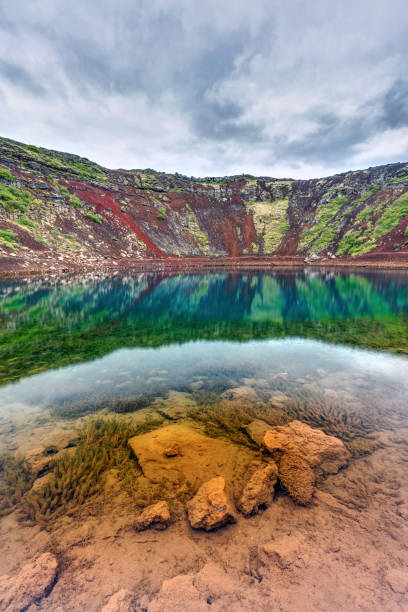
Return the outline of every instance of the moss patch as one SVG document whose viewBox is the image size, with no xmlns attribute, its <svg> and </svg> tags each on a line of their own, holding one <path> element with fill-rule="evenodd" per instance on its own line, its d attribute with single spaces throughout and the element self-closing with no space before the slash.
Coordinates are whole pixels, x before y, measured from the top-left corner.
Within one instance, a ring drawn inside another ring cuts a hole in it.
<svg viewBox="0 0 408 612">
<path fill-rule="evenodd" d="M 272 253 L 278 248 L 289 227 L 289 223 L 287 217 L 287 210 L 289 201 L 287 197 L 284 199 L 277 199 L 273 201 L 267 201 L 259 202 L 254 200 L 244 203 L 252 211 L 255 230 L 259 239 L 263 240 L 265 253 Z"/>
</svg>

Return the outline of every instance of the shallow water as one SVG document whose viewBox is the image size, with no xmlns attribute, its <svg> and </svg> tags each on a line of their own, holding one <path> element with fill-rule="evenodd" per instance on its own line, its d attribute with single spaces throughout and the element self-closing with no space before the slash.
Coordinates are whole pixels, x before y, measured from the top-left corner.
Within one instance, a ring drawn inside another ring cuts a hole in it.
<svg viewBox="0 0 408 612">
<path fill-rule="evenodd" d="M 357 462 L 384 447 L 384 432 L 401 432 L 408 427 L 408 275 L 404 272 L 290 271 L 180 275 L 150 273 L 128 276 L 1 280 L 0 285 L 0 515 L 16 517 L 22 527 L 33 525 L 58 534 L 58 519 L 100 517 L 112 501 L 105 486 L 114 471 L 118 487 L 135 509 L 166 497 L 171 503 L 184 502 L 193 495 L 206 473 L 198 474 L 197 483 L 149 483 L 126 444 L 130 437 L 176 423 L 237 446 L 241 454 L 232 485 L 238 490 L 249 461 L 260 457 L 259 449 L 245 429 L 253 419 L 262 419 L 269 427 L 298 419 L 342 439 Z M 387 440 L 390 458 L 395 451 L 394 463 L 399 465 L 402 441 Z M 338 474 L 338 485 L 327 484 L 332 495 L 340 496 L 344 487 Z M 349 493 L 358 481 L 350 468 Z M 370 478 L 381 482 L 376 461 Z M 354 508 L 361 491 L 345 502 Z M 368 480 L 363 486 L 365 496 L 370 497 Z M 11 564 L 17 549 L 10 548 Z"/>
</svg>

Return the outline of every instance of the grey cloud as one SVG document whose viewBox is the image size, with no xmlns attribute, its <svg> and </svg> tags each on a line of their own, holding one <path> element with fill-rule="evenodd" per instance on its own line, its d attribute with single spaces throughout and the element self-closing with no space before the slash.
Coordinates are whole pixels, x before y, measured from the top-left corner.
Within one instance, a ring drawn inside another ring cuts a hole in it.
<svg viewBox="0 0 408 612">
<path fill-rule="evenodd" d="M 115 141 L 120 151 L 140 151 L 139 158 L 149 155 L 149 165 L 170 159 L 165 151 L 176 151 L 180 172 L 200 174 L 200 170 L 192 166 L 192 150 L 206 170 L 213 165 L 215 174 L 221 174 L 234 163 L 250 173 L 253 169 L 242 165 L 252 159 L 262 160 L 264 174 L 271 174 L 277 162 L 294 168 L 303 162 L 313 166 L 346 169 L 360 145 L 376 135 L 408 125 L 408 83 L 405 72 L 408 44 L 406 33 L 408 6 L 404 0 L 391 0 L 393 11 L 380 0 L 344 1 L 334 14 L 329 0 L 312 3 L 290 0 L 283 4 L 277 0 L 205 0 L 200 3 L 189 0 L 117 0 L 82 0 L 80 5 L 59 0 L 1 0 L 0 5 L 0 87 L 7 93 L 0 99 L 0 132 L 33 142 L 40 133 L 42 146 L 71 148 L 75 131 L 83 153 L 97 159 L 104 139 L 110 152 L 109 166 L 125 163 L 108 144 Z M 372 35 L 361 44 L 361 25 Z M 1 117 L 8 117 L 7 127 Z"/>
<path fill-rule="evenodd" d="M 388 91 L 384 97 L 383 110 L 383 117 L 382 119 L 385 126 L 391 128 L 396 128 L 408 126 L 408 80 L 398 79 Z"/>
<path fill-rule="evenodd" d="M 0 59 L 0 77 L 2 77 L 13 85 L 17 86 L 26 91 L 37 96 L 45 95 L 45 91 L 41 84 L 23 67 L 13 63 Z"/>
</svg>

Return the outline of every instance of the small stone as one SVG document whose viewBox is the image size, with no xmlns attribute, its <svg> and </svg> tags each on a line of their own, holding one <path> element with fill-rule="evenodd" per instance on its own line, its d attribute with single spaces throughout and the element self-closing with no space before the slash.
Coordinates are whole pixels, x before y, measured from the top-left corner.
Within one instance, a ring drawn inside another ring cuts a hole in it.
<svg viewBox="0 0 408 612">
<path fill-rule="evenodd" d="M 391 588 L 394 592 L 400 594 L 404 594 L 408 592 L 408 571 L 400 569 L 391 569 L 386 573 L 385 578 L 387 582 Z"/>
<path fill-rule="evenodd" d="M 170 521 L 170 511 L 168 503 L 165 501 L 161 501 L 157 503 L 146 507 L 136 520 L 134 526 L 137 531 L 141 531 L 150 527 L 151 527 L 157 530 L 162 530 L 166 528 Z"/>
<path fill-rule="evenodd" d="M 179 455 L 180 451 L 180 450 L 178 446 L 172 446 L 164 449 L 164 455 L 167 457 L 174 457 Z"/>
<path fill-rule="evenodd" d="M 272 501 L 274 490 L 278 475 L 278 469 L 275 463 L 273 462 L 266 464 L 259 464 L 253 467 L 251 475 L 243 490 L 242 495 L 238 504 L 238 508 L 244 515 L 248 516 L 257 512 L 260 506 L 269 506 Z"/>
<path fill-rule="evenodd" d="M 34 561 L 23 566 L 19 573 L 15 577 L 3 576 L 0 579 L 0 609 L 4 612 L 18 612 L 27 608 L 33 603 L 36 603 L 49 594 L 53 587 L 56 579 L 58 564 L 56 557 L 50 553 L 44 553 Z"/>
<path fill-rule="evenodd" d="M 213 530 L 230 523 L 236 522 L 236 518 L 232 505 L 225 492 L 225 480 L 221 477 L 215 477 L 202 485 L 195 496 L 187 503 L 187 510 L 189 522 L 194 529 L 203 529 L 207 531 Z"/>
<path fill-rule="evenodd" d="M 107 604 L 102 608 L 101 612 L 130 612 L 135 609 L 135 603 L 133 594 L 129 590 L 121 589 L 113 595 L 110 598 Z"/>
</svg>

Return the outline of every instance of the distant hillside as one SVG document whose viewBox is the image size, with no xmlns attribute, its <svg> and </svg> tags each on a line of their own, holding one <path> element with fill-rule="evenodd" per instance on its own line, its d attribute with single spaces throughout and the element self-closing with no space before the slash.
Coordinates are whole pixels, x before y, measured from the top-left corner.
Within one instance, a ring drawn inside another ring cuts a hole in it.
<svg viewBox="0 0 408 612">
<path fill-rule="evenodd" d="M 335 262 L 343 259 L 408 255 L 408 163 L 398 163 L 311 180 L 274 179 L 247 175 L 199 179 L 147 170 L 109 170 L 78 156 L 49 150 L 0 138 L 0 270 L 46 266 L 50 269 L 75 266 L 96 266 L 100 264 L 127 265 L 148 259 L 176 260 L 180 258 L 263 258 L 271 256 L 309 262 L 321 260 Z"/>
</svg>

